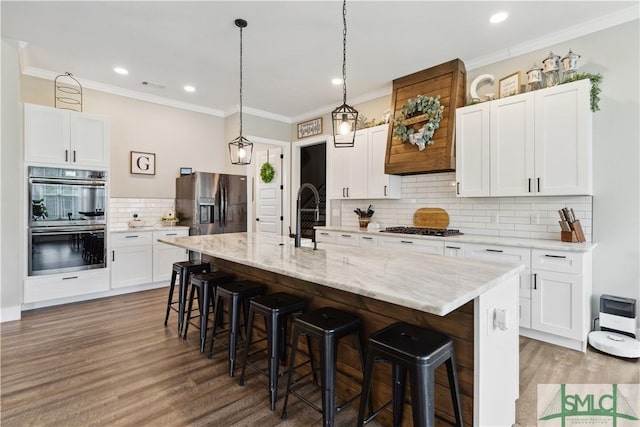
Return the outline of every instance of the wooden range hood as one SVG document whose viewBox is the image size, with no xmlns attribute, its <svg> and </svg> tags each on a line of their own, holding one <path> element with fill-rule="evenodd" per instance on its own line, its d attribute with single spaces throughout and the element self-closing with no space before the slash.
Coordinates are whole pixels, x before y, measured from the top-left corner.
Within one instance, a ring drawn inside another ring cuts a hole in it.
<svg viewBox="0 0 640 427">
<path fill-rule="evenodd" d="M 393 136 L 393 124 L 389 125 L 385 163 L 385 174 L 404 175 L 450 171 L 455 170 L 455 109 L 465 105 L 466 97 L 466 72 L 464 64 L 459 58 L 455 60 L 394 80 L 391 106 L 394 116 L 410 98 L 414 98 L 419 95 L 435 97 L 440 94 L 440 104 L 444 106 L 443 117 L 434 135 L 434 144 L 426 147 L 423 151 L 419 151 L 418 147 Z M 419 129 L 424 123 L 415 123 L 415 129 Z"/>
</svg>

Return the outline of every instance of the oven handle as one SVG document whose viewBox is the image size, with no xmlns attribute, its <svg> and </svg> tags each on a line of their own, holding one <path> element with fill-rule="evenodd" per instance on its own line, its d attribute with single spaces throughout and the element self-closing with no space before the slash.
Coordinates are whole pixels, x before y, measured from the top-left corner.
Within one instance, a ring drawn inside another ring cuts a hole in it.
<svg viewBox="0 0 640 427">
<path fill-rule="evenodd" d="M 29 230 L 31 234 L 36 234 L 40 236 L 62 235 L 73 234 L 77 234 L 85 232 L 104 232 L 106 231 L 105 227 L 101 226 L 94 227 L 88 226 L 79 226 L 77 227 L 54 227 L 32 228 Z"/>
<path fill-rule="evenodd" d="M 30 178 L 29 181 L 32 184 L 41 184 L 64 185 L 85 185 L 95 187 L 103 187 L 107 184 L 105 180 L 84 180 L 80 179 L 76 180 L 66 179 L 57 179 L 35 178 Z"/>
</svg>

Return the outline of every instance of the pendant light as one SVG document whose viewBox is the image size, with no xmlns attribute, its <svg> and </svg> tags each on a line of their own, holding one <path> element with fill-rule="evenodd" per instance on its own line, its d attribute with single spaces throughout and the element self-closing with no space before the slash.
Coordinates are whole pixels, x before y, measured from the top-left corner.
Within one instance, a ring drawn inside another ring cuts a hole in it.
<svg viewBox="0 0 640 427">
<path fill-rule="evenodd" d="M 343 0 L 343 65 L 342 69 L 343 85 L 343 104 L 335 109 L 332 114 L 334 145 L 337 148 L 354 146 L 356 125 L 359 112 L 347 104 L 346 73 L 346 37 L 347 33 L 346 20 L 346 0 Z M 340 138 L 336 139 L 336 135 L 347 135 L 353 131 L 351 139 Z"/>
<path fill-rule="evenodd" d="M 231 161 L 232 164 L 239 165 L 247 165 L 251 163 L 253 144 L 246 138 L 242 134 L 243 128 L 242 126 L 243 122 L 242 99 L 243 91 L 242 93 L 243 84 L 242 39 L 243 28 L 247 27 L 247 21 L 243 19 L 236 19 L 235 24 L 240 30 L 240 88 L 239 92 L 240 96 L 239 119 L 239 136 L 230 142 L 228 143 Z"/>
</svg>

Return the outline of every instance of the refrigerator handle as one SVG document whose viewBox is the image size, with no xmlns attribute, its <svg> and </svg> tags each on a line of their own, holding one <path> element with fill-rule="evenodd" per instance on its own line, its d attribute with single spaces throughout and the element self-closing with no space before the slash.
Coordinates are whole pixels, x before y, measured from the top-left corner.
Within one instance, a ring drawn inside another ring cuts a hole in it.
<svg viewBox="0 0 640 427">
<path fill-rule="evenodd" d="M 227 223 L 227 204 L 228 206 L 227 199 L 227 190 L 226 185 L 223 184 L 221 187 L 222 201 L 222 209 L 223 213 L 222 222 L 222 226 L 226 227 Z"/>
</svg>

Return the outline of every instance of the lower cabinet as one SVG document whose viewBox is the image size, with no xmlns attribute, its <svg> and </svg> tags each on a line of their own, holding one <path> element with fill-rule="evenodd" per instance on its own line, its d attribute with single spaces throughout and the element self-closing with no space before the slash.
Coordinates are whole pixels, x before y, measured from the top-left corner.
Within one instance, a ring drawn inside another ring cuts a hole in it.
<svg viewBox="0 0 640 427">
<path fill-rule="evenodd" d="M 445 241 L 444 244 L 444 254 L 445 256 L 456 257 L 464 257 L 464 245 L 461 243 L 455 242 L 449 242 Z"/>
<path fill-rule="evenodd" d="M 444 242 L 442 241 L 422 239 L 418 239 L 406 237 L 378 236 L 378 246 L 382 247 L 399 249 L 442 255 L 444 250 Z"/>
<path fill-rule="evenodd" d="M 164 281 L 170 279 L 171 273 L 171 267 L 174 262 L 188 260 L 188 251 L 158 242 L 157 239 L 164 237 L 188 236 L 188 230 L 181 230 L 143 231 L 135 231 L 123 233 L 111 233 L 111 288 L 114 289 L 137 285 Z"/>
<path fill-rule="evenodd" d="M 23 301 L 25 303 L 33 303 L 88 294 L 105 291 L 109 291 L 109 271 L 104 268 L 99 269 L 87 270 L 61 274 L 41 276 L 30 276 L 25 279 Z"/>
</svg>

